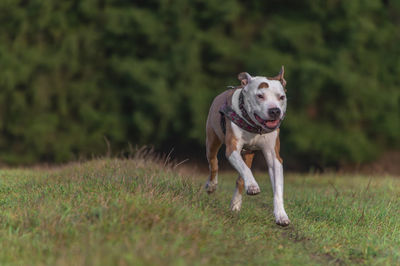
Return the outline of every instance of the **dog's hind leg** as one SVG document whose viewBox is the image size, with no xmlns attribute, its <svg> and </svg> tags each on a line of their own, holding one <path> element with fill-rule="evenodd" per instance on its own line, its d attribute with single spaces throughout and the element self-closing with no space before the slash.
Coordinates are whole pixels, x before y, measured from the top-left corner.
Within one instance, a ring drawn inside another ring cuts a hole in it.
<svg viewBox="0 0 400 266">
<path fill-rule="evenodd" d="M 207 128 L 206 150 L 206 154 L 209 165 L 209 172 L 210 170 L 209 178 L 205 186 L 206 191 L 210 194 L 211 193 L 212 193 L 216 190 L 218 182 L 218 163 L 217 154 L 222 144 L 221 140 L 218 137 L 215 132 L 212 128 Z"/>
<path fill-rule="evenodd" d="M 244 182 L 243 178 L 239 175 L 236 182 L 236 187 L 232 198 L 231 205 L 230 207 L 232 211 L 240 211 L 242 203 L 242 196 L 244 188 Z M 251 167 L 254 156 L 254 152 L 244 151 L 242 153 L 243 160 L 250 169 Z"/>
</svg>

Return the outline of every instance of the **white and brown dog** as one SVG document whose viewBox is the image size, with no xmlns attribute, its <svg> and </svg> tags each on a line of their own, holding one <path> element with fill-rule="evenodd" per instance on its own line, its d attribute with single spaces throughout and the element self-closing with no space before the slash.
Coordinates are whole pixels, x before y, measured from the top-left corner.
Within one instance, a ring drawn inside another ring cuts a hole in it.
<svg viewBox="0 0 400 266">
<path fill-rule="evenodd" d="M 209 194 L 216 190 L 218 179 L 217 175 L 218 169 L 217 153 L 223 143 L 226 145 L 226 157 L 234 168 L 240 173 L 236 183 L 236 188 L 231 203 L 231 210 L 239 212 L 242 202 L 242 193 L 244 188 L 249 196 L 260 193 L 260 189 L 250 169 L 254 155 L 254 150 L 261 150 L 265 157 L 268 167 L 269 176 L 272 184 L 275 221 L 278 225 L 285 226 L 289 225 L 290 221 L 285 211 L 283 201 L 283 173 L 282 160 L 279 154 L 280 145 L 279 138 L 279 126 L 285 115 L 287 103 L 285 92 L 286 82 L 284 78 L 284 66 L 277 76 L 270 78 L 257 76 L 253 77 L 246 73 L 241 73 L 237 76 L 241 82 L 241 86 L 224 92 L 217 96 L 212 103 L 207 120 L 206 131 L 207 136 L 206 145 L 207 159 L 209 163 L 210 175 L 205 187 Z"/>
</svg>

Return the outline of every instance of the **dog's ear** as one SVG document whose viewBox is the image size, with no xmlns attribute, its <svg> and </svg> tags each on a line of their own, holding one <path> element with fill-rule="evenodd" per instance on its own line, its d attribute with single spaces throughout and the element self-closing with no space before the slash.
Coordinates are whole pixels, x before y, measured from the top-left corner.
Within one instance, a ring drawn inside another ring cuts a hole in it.
<svg viewBox="0 0 400 266">
<path fill-rule="evenodd" d="M 250 84 L 250 81 L 252 77 L 246 72 L 242 72 L 238 74 L 238 78 L 241 82 L 242 87 L 243 86 L 246 86 L 249 82 Z"/>
<path fill-rule="evenodd" d="M 280 81 L 283 87 L 286 87 L 287 82 L 286 81 L 284 78 L 284 66 L 282 65 L 281 69 L 278 75 L 274 77 L 268 78 L 268 79 L 272 80 L 276 80 Z"/>
</svg>

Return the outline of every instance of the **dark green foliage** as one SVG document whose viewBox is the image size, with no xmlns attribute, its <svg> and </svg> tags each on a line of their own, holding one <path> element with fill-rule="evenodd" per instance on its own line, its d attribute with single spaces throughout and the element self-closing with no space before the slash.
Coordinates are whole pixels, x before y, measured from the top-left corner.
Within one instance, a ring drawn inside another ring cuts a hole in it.
<svg viewBox="0 0 400 266">
<path fill-rule="evenodd" d="M 0 159 L 7 163 L 30 163 L 40 161 L 60 162 L 105 151 L 104 136 L 109 139 L 115 150 L 126 147 L 127 143 L 177 146 L 189 143 L 204 144 L 204 129 L 207 112 L 212 99 L 228 85 L 237 84 L 236 76 L 241 70 L 256 75 L 275 75 L 282 64 L 286 66 L 289 106 L 287 118 L 282 127 L 282 148 L 294 158 L 325 164 L 348 162 L 361 162 L 372 158 L 384 149 L 398 147 L 400 130 L 400 38 L 399 25 L 400 5 L 393 1 L 237 1 L 233 0 L 219 1 L 124 1 L 111 0 L 57 1 L 1 1 L 0 6 L 0 89 Z"/>
</svg>

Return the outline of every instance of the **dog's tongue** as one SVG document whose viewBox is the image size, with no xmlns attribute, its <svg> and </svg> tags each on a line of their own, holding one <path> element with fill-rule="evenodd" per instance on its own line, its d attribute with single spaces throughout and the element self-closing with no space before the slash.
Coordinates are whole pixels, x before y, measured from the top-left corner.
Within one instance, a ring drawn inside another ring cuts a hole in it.
<svg viewBox="0 0 400 266">
<path fill-rule="evenodd" d="M 279 121 L 279 119 L 275 120 L 270 121 L 272 120 L 270 120 L 266 122 L 267 127 L 272 128 L 276 127 L 278 125 Z"/>
</svg>

